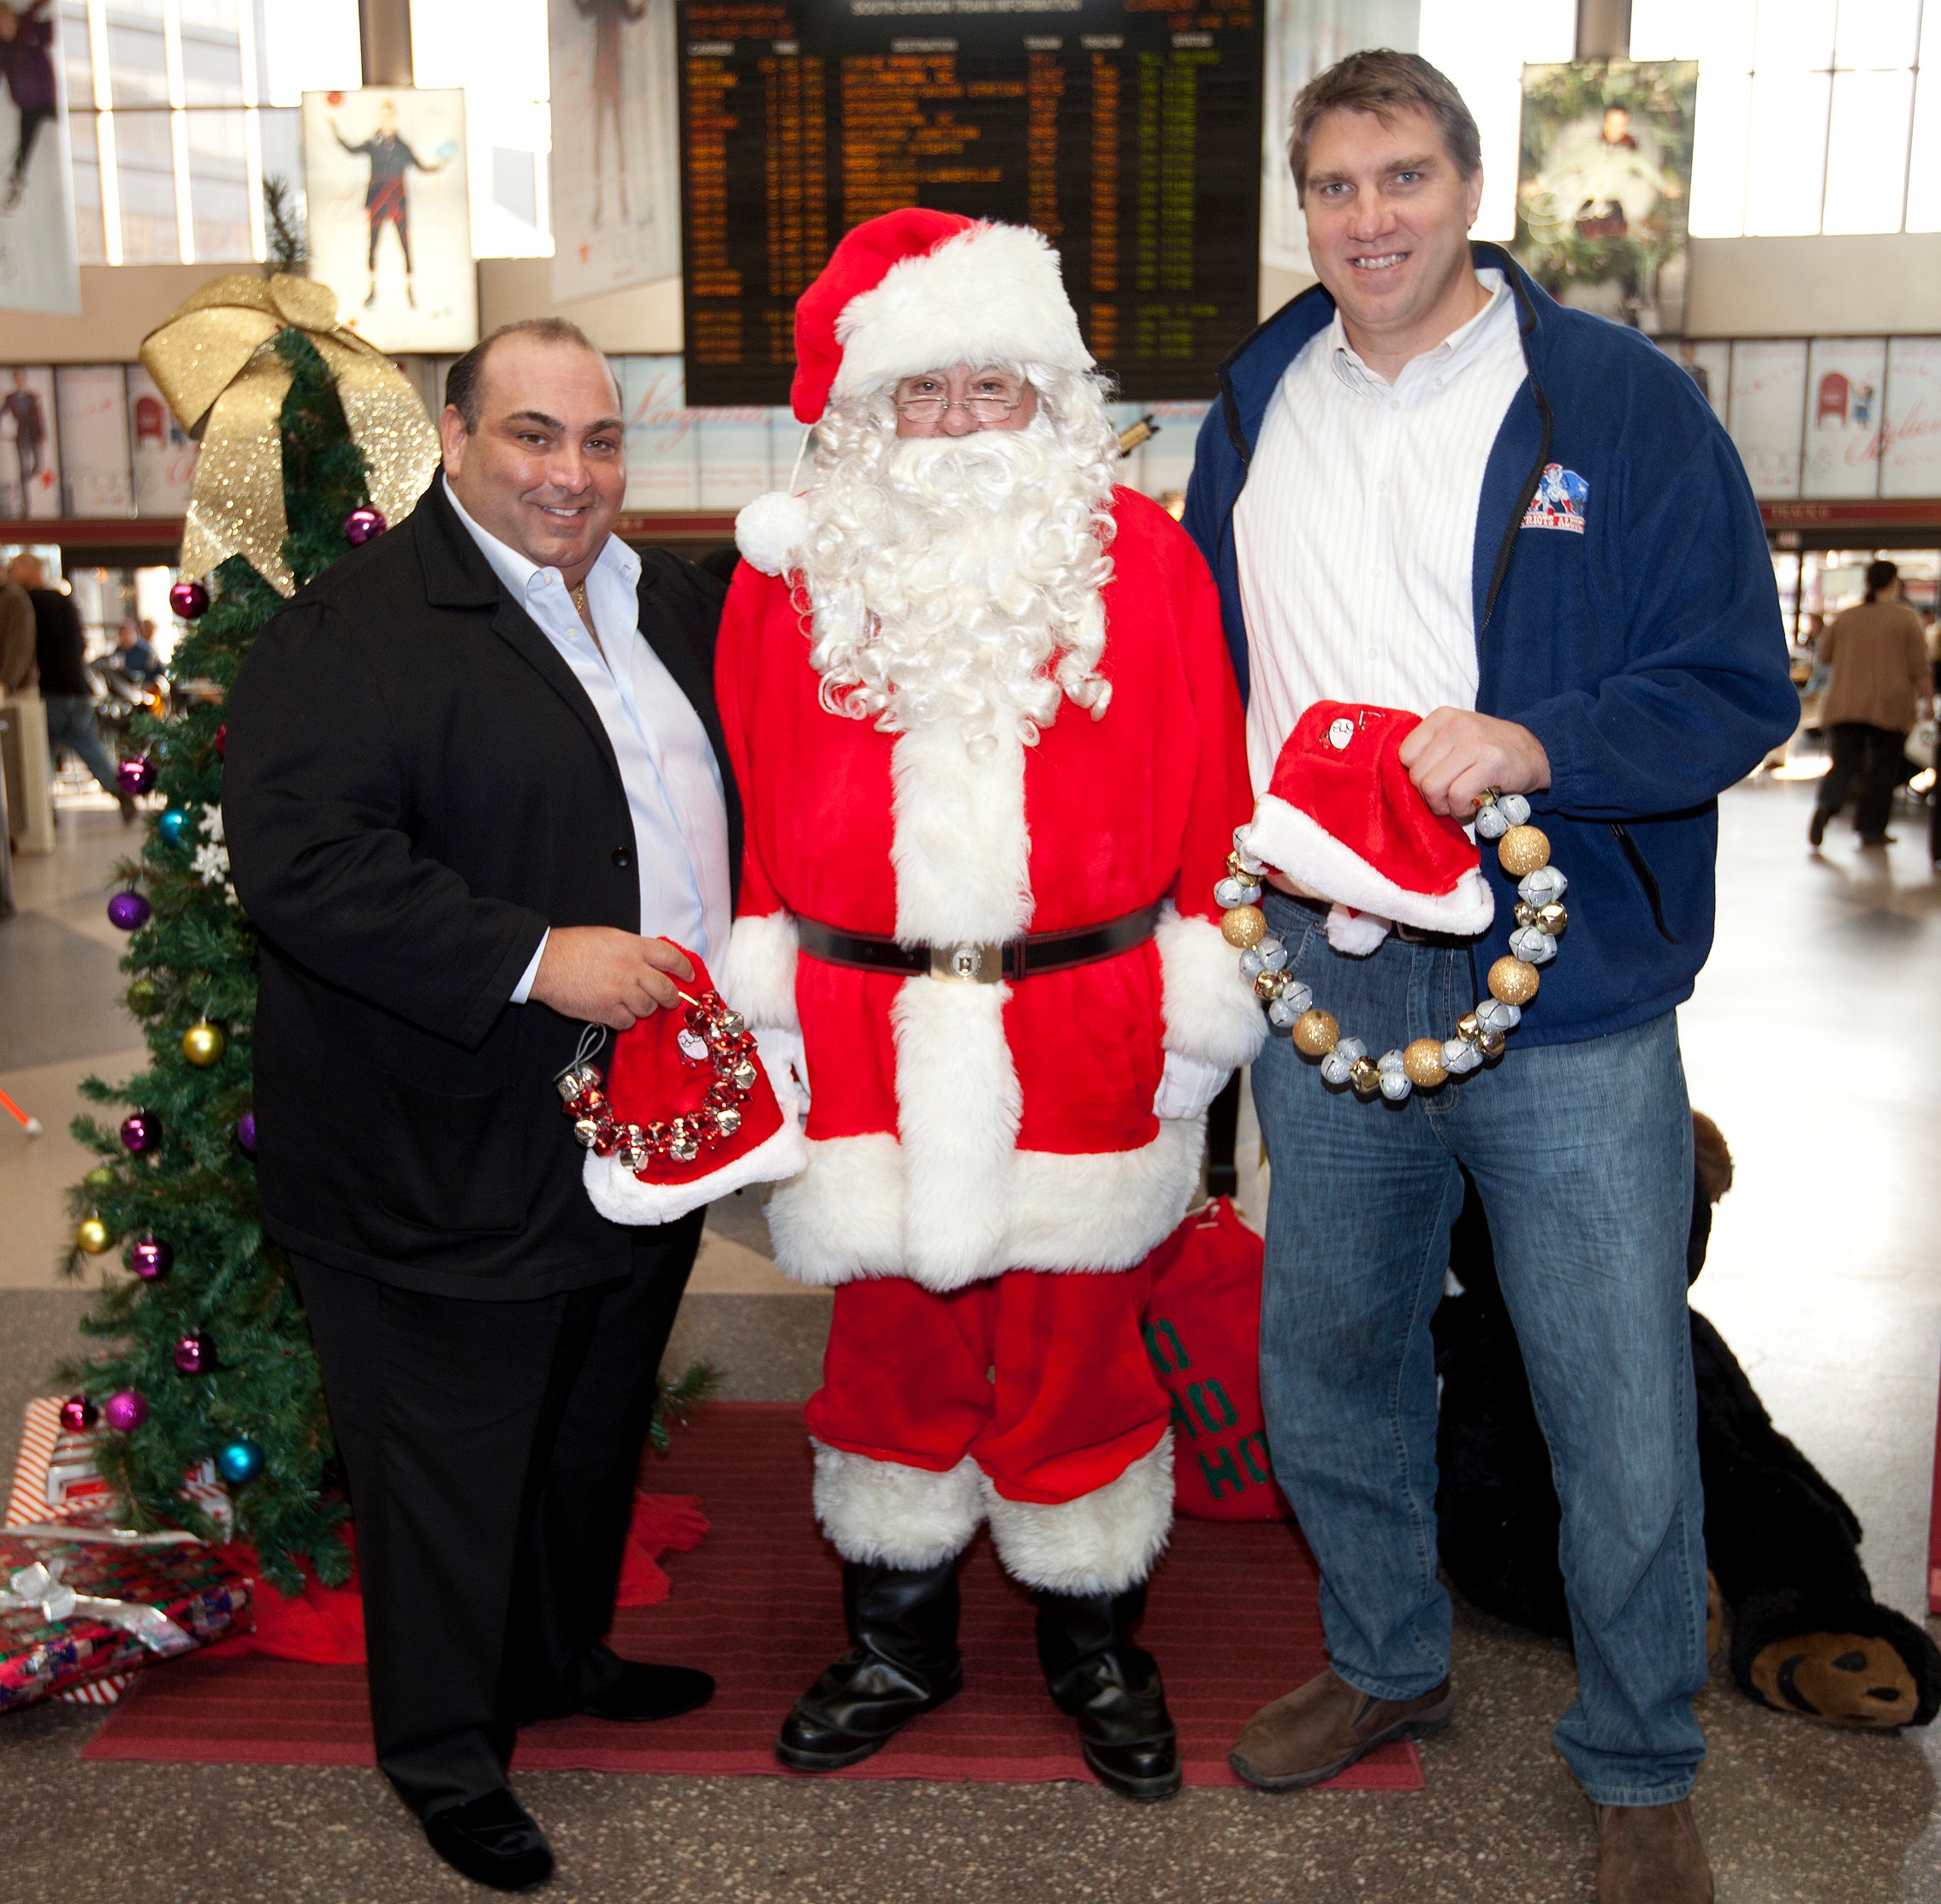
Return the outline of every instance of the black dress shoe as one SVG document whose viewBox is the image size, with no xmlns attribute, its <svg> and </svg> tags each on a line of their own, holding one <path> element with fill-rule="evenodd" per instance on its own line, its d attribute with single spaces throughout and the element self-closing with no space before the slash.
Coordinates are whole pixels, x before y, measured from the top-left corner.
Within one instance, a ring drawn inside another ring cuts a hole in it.
<svg viewBox="0 0 1941 1904">
<path fill-rule="evenodd" d="M 639 1723 L 667 1719 L 705 1705 L 713 1698 L 716 1683 L 707 1672 L 682 1666 L 621 1661 L 620 1678 L 611 1688 L 581 1709 L 588 1716 L 623 1723 Z"/>
<path fill-rule="evenodd" d="M 1810 819 L 1808 833 L 1809 845 L 1817 850 L 1822 844 L 1831 815 L 1816 808 Z"/>
<path fill-rule="evenodd" d="M 460 1806 L 436 1812 L 421 1820 L 430 1848 L 454 1869 L 477 1883 L 501 1890 L 521 1890 L 543 1883 L 554 1873 L 554 1859 L 544 1834 L 508 1788 L 503 1787 Z"/>
<path fill-rule="evenodd" d="M 1183 1771 L 1157 1663 L 1131 1638 L 1145 1605 L 1145 1588 L 1142 1583 L 1117 1594 L 1071 1596 L 1041 1592 L 1036 1631 L 1041 1663 L 1053 1701 L 1077 1722 L 1083 1759 L 1107 1788 L 1127 1799 L 1149 1802 L 1172 1797 L 1183 1784 Z"/>
</svg>

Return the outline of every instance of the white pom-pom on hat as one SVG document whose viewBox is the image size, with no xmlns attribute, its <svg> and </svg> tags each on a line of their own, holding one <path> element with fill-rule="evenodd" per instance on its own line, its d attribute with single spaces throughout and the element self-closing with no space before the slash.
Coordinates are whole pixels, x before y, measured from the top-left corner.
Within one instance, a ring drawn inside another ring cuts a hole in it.
<svg viewBox="0 0 1941 1904">
<path fill-rule="evenodd" d="M 736 545 L 742 557 L 762 572 L 779 576 L 795 566 L 809 534 L 809 516 L 804 497 L 776 490 L 760 495 L 742 508 L 736 516 L 734 535 Z"/>
</svg>

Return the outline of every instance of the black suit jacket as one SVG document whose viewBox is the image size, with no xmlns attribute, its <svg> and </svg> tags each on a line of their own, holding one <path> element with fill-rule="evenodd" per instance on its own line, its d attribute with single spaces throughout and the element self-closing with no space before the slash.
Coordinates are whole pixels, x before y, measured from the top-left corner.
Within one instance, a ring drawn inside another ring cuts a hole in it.
<svg viewBox="0 0 1941 1904">
<path fill-rule="evenodd" d="M 290 1250 L 425 1292 L 501 1299 L 526 1298 L 600 1281 L 627 1269 L 633 1232 L 598 1216 L 581 1184 L 581 1158 L 551 1080 L 573 1056 L 581 1027 L 541 1005 L 508 1002 L 549 926 L 641 927 L 634 834 L 618 766 L 599 717 L 547 636 L 509 599 L 436 480 L 410 519 L 335 564 L 265 626 L 236 679 L 229 704 L 223 812 L 236 890 L 262 940 L 254 1053 L 258 1182 L 265 1229 Z M 662 551 L 646 551 L 639 586 L 639 628 L 699 714 L 715 748 L 727 796 L 731 876 L 739 863 L 740 816 L 712 695 L 712 655 L 724 589 L 713 577 Z"/>
</svg>

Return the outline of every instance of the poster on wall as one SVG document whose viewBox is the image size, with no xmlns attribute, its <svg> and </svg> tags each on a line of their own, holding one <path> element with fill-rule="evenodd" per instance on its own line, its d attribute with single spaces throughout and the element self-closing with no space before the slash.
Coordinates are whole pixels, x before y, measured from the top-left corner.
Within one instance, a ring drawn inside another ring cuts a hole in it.
<svg viewBox="0 0 1941 1904">
<path fill-rule="evenodd" d="M 1899 337 L 1889 341 L 1880 493 L 1884 497 L 1929 497 L 1941 495 L 1941 337 Z"/>
<path fill-rule="evenodd" d="M 120 365 L 60 366 L 55 372 L 56 418 L 68 515 L 78 518 L 126 517 L 131 510 L 132 486 L 123 370 Z"/>
<path fill-rule="evenodd" d="M 50 367 L 0 366 L 0 520 L 55 519 L 62 513 L 62 499 L 59 453 L 56 436 L 54 377 Z"/>
<path fill-rule="evenodd" d="M 1682 329 L 1685 299 L 1689 205 L 1698 68 L 1695 62 L 1637 62 L 1611 61 L 1524 67 L 1515 248 L 1520 261 L 1553 296 L 1653 335 Z"/>
<path fill-rule="evenodd" d="M 1800 494 L 1802 430 L 1807 389 L 1807 345 L 1798 340 L 1739 341 L 1732 345 L 1730 429 L 1755 495 L 1763 498 L 1795 497 Z"/>
<path fill-rule="evenodd" d="M 465 96 L 462 90 L 367 87 L 302 94 L 302 131 L 312 276 L 332 287 L 344 319 L 381 350 L 399 353 L 463 351 L 478 340 L 477 299 L 466 164 Z"/>
<path fill-rule="evenodd" d="M 1418 44 L 1420 0 L 1265 0 L 1264 101 L 1261 152 L 1261 256 L 1263 266 L 1313 276 L 1307 247 L 1305 221 L 1289 163 L 1288 147 L 1294 101 L 1309 80 L 1351 51 L 1379 46 L 1414 52 Z"/>
<path fill-rule="evenodd" d="M 138 364 L 125 368 L 133 501 L 138 516 L 180 517 L 187 511 L 199 447 L 181 430 L 159 389 L 145 370 Z"/>
<path fill-rule="evenodd" d="M 1801 494 L 1813 499 L 1874 497 L 1879 494 L 1887 359 L 1885 339 L 1815 339 L 1810 347 L 1807 392 L 1808 400 Z"/>
<path fill-rule="evenodd" d="M 1659 348 L 1691 377 L 1721 424 L 1728 420 L 1731 346 L 1729 341 L 1676 339 L 1661 341 Z"/>
<path fill-rule="evenodd" d="M 53 0 L 15 0 L 0 7 L 0 308 L 75 315 L 81 311 L 59 22 Z"/>
<path fill-rule="evenodd" d="M 551 294 L 560 301 L 679 274 L 680 266 L 674 0 L 549 0 L 549 27 L 552 111 L 551 208 L 555 240 Z"/>
<path fill-rule="evenodd" d="M 697 507 L 698 487 L 697 412 L 686 407 L 683 359 L 673 356 L 627 356 L 613 360 L 620 386 L 626 430 L 627 484 L 624 507 L 629 511 L 692 510 Z"/>
</svg>

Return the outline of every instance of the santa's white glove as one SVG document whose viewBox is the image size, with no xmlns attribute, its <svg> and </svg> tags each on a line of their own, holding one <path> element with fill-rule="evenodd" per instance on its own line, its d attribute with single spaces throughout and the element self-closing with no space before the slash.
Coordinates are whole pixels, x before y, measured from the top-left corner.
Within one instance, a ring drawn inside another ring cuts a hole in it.
<svg viewBox="0 0 1941 1904">
<path fill-rule="evenodd" d="M 786 1116 L 791 1108 L 790 1094 L 794 1097 L 792 1107 L 800 1123 L 806 1125 L 810 1099 L 804 1040 L 800 1031 L 759 1026 L 753 1030 L 757 1051 Z"/>
<path fill-rule="evenodd" d="M 1162 1077 L 1153 1106 L 1155 1116 L 1165 1121 L 1196 1118 L 1204 1112 L 1232 1074 L 1232 1067 L 1214 1065 L 1168 1052 L 1166 1055 Z"/>
</svg>

